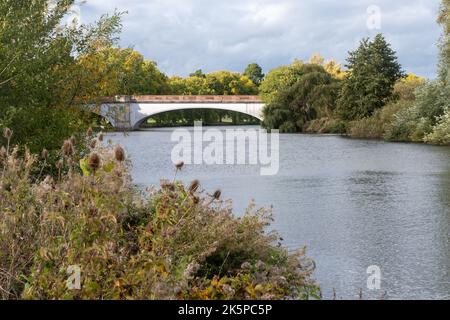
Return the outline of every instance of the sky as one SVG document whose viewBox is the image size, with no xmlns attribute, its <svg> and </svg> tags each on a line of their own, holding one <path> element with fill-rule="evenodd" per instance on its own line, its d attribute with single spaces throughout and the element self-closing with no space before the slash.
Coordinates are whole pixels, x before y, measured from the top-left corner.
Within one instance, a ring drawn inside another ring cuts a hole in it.
<svg viewBox="0 0 450 320">
<path fill-rule="evenodd" d="M 112 13 L 115 9 L 128 12 L 123 18 L 123 29 L 120 42 L 121 47 L 133 47 L 147 58 L 156 62 L 161 70 L 169 75 L 185 76 L 198 69 L 208 72 L 222 70 L 243 71 L 248 64 L 254 62 L 260 64 L 265 72 L 282 65 L 290 64 L 294 59 L 307 60 L 313 53 L 319 53 L 327 59 L 333 58 L 340 63 L 344 63 L 349 51 L 356 49 L 360 40 L 365 37 L 372 37 L 381 31 L 398 54 L 399 60 L 406 72 L 410 72 L 429 78 L 435 78 L 438 53 L 437 44 L 442 29 L 435 23 L 440 1 L 435 0 L 266 0 L 88 0 L 80 6 L 81 23 L 87 23 L 97 20 L 103 13 Z"/>
</svg>

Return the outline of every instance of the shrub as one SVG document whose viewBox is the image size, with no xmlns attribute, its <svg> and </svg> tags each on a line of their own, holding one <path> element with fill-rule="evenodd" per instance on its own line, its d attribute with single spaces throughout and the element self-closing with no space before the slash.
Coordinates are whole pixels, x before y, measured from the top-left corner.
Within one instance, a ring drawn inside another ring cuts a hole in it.
<svg viewBox="0 0 450 320">
<path fill-rule="evenodd" d="M 424 140 L 426 143 L 442 145 L 450 145 L 450 109 L 446 109 L 444 113 L 438 120 L 437 124 L 433 128 L 432 132 L 425 136 Z"/>
<path fill-rule="evenodd" d="M 431 133 L 438 120 L 447 108 L 450 108 L 450 87 L 439 81 L 431 81 L 415 90 L 416 100 L 412 106 L 401 110 L 396 114 L 391 124 L 387 129 L 385 135 L 385 139 L 393 141 L 407 141 L 422 142 L 425 136 Z"/>
<path fill-rule="evenodd" d="M 380 139 L 384 138 L 391 125 L 394 120 L 396 114 L 403 110 L 408 108 L 411 104 L 411 102 L 405 100 L 401 100 L 397 102 L 392 102 L 387 105 L 381 109 L 376 111 L 373 116 L 353 121 L 349 123 L 347 132 L 351 137 L 355 138 L 376 139 Z"/>
<path fill-rule="evenodd" d="M 311 133 L 332 134 L 342 134 L 346 133 L 347 122 L 338 119 L 328 118 L 321 118 L 319 119 L 315 119 L 309 122 L 306 127 L 305 130 L 306 133 Z"/>
<path fill-rule="evenodd" d="M 318 297 L 319 289 L 311 277 L 314 265 L 302 251 L 292 254 L 277 243 L 279 236 L 266 230 L 272 220 L 270 211 L 250 206 L 245 215 L 239 218 L 233 216 L 231 207 L 221 200 L 219 190 L 212 195 L 198 193 L 198 181 L 186 188 L 181 182 L 163 182 L 160 187 L 141 191 L 133 189 L 122 149 L 117 148 L 113 151 L 97 143 L 92 145 L 91 154 L 77 164 L 68 145 L 63 150 L 65 156 L 55 165 L 60 173 L 55 177 L 33 176 L 38 157 L 28 152 L 21 158 L 16 149 L 2 148 L 0 154 L 0 297 L 4 299 L 16 298 L 37 299 L 285 299 Z M 69 266 L 81 267 L 81 290 L 69 290 L 66 284 Z"/>
</svg>

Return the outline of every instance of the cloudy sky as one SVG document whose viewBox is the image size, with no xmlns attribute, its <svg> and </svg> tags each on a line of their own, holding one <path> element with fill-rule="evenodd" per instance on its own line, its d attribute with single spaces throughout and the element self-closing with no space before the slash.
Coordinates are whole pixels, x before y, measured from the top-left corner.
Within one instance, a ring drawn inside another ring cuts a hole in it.
<svg viewBox="0 0 450 320">
<path fill-rule="evenodd" d="M 327 58 L 333 58 L 339 62 L 344 62 L 348 52 L 356 47 L 360 39 L 382 32 L 398 53 L 399 59 L 406 71 L 431 78 L 435 77 L 438 52 L 436 46 L 440 33 L 439 27 L 435 22 L 440 0 L 253 0 L 89 0 L 80 7 L 82 23 L 93 21 L 103 14 L 116 10 L 129 12 L 124 18 L 121 46 L 132 46 L 147 58 L 156 61 L 161 69 L 169 75 L 186 75 L 201 67 L 205 72 L 224 70 L 242 71 L 249 62 L 257 62 L 267 71 L 283 64 L 287 64 L 296 59 L 306 60 L 317 51 Z M 381 12 L 378 20 L 377 9 Z"/>
</svg>

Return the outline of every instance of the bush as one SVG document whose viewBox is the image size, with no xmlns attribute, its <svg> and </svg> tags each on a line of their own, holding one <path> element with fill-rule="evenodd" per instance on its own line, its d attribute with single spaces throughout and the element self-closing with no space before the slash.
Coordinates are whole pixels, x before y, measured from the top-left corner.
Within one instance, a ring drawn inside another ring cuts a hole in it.
<svg viewBox="0 0 450 320">
<path fill-rule="evenodd" d="M 408 108 L 411 104 L 411 102 L 404 100 L 399 101 L 390 103 L 381 109 L 376 111 L 373 116 L 353 121 L 349 123 L 347 132 L 350 136 L 354 138 L 377 139 L 383 139 L 391 126 L 396 114 L 403 110 Z"/>
<path fill-rule="evenodd" d="M 314 263 L 306 258 L 303 251 L 291 254 L 277 243 L 278 234 L 265 231 L 272 220 L 270 211 L 251 206 L 243 217 L 235 218 L 230 207 L 220 199 L 220 192 L 210 195 L 198 192 L 198 181 L 193 182 L 189 188 L 178 182 L 163 182 L 160 187 L 138 192 L 133 188 L 122 148 L 118 148 L 113 152 L 108 148 L 92 145 L 91 154 L 76 164 L 73 146 L 68 139 L 62 149 L 62 159 L 54 165 L 59 173 L 56 177 L 33 175 L 38 157 L 27 152 L 22 158 L 16 149 L 2 148 L 0 155 L 0 297 L 4 299 L 18 298 L 33 299 L 284 299 L 317 297 L 319 289 L 311 278 Z M 81 267 L 81 290 L 69 290 L 66 284 L 69 266 Z"/>
<path fill-rule="evenodd" d="M 386 129 L 385 138 L 392 141 L 405 141 L 422 142 L 425 136 L 431 133 L 438 120 L 443 114 L 446 108 L 450 108 L 450 87 L 439 81 L 432 81 L 418 88 L 415 93 L 417 99 L 412 106 L 401 110 L 395 115 L 391 125 Z"/>
<path fill-rule="evenodd" d="M 332 134 L 345 134 L 346 132 L 347 122 L 338 119 L 328 118 L 321 118 L 319 119 L 315 119 L 309 122 L 306 127 L 305 130 L 306 133 L 311 133 Z"/>
<path fill-rule="evenodd" d="M 426 143 L 442 145 L 450 145 L 450 109 L 446 109 L 443 115 L 439 118 L 436 126 L 434 126 L 432 132 L 425 136 L 424 140 Z"/>
</svg>

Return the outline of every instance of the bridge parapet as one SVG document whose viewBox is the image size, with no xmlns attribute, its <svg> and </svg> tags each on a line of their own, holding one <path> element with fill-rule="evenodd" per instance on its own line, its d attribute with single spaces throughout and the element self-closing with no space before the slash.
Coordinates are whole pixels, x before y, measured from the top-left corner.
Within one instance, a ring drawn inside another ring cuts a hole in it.
<svg viewBox="0 0 450 320">
<path fill-rule="evenodd" d="M 238 95 L 228 96 L 206 95 L 195 95 L 190 96 L 186 95 L 143 95 L 141 96 L 126 96 L 104 97 L 100 98 L 101 103 L 110 103 L 108 104 L 117 103 L 248 103 L 262 103 L 262 102 L 259 96 Z"/>
</svg>

